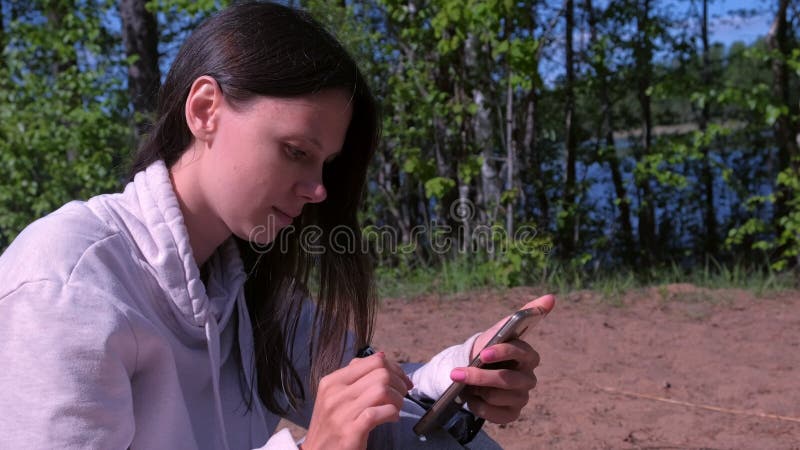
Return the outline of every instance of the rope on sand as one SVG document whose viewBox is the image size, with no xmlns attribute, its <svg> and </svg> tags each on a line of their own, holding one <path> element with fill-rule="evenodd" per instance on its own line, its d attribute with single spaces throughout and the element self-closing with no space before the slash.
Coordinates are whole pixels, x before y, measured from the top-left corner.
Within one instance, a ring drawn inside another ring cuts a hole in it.
<svg viewBox="0 0 800 450">
<path fill-rule="evenodd" d="M 766 413 L 755 411 L 739 410 L 726 408 L 710 405 L 700 404 L 677 400 L 667 398 L 653 395 L 645 394 L 622 390 L 596 385 L 596 387 L 604 391 L 614 394 L 625 395 L 637 398 L 646 399 L 668 403 L 720 412 L 733 414 L 753 416 L 763 418 L 800 423 L 800 418 Z"/>
</svg>

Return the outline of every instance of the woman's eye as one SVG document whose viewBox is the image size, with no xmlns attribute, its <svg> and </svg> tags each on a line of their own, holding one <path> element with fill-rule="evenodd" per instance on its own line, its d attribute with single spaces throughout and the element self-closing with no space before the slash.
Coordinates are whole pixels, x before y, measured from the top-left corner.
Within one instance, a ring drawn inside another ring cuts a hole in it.
<svg viewBox="0 0 800 450">
<path fill-rule="evenodd" d="M 286 148 L 287 153 L 290 158 L 294 160 L 298 160 L 302 159 L 307 155 L 306 152 L 298 148 L 291 146 L 287 146 Z"/>
</svg>

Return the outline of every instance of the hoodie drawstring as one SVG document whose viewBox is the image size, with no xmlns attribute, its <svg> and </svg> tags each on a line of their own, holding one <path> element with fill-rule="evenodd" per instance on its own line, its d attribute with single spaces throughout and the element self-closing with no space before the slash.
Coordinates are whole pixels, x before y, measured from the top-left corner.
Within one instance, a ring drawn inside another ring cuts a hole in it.
<svg viewBox="0 0 800 450">
<path fill-rule="evenodd" d="M 246 385 L 252 389 L 251 396 L 251 402 L 255 411 L 254 420 L 258 420 L 258 426 L 254 426 L 251 421 L 251 445 L 257 445 L 262 428 L 266 426 L 266 416 L 258 392 L 258 387 L 254 379 L 255 372 L 254 351 L 252 347 L 246 349 L 243 343 L 252 343 L 253 335 L 252 325 L 249 316 L 243 291 L 237 296 L 239 347 Z"/>
<path fill-rule="evenodd" d="M 252 403 L 255 410 L 254 419 L 257 420 L 257 425 L 251 423 L 251 445 L 258 445 L 257 442 L 264 431 L 263 428 L 266 424 L 266 416 L 258 392 L 257 387 L 254 383 L 254 357 L 252 348 L 246 348 L 240 343 L 252 341 L 252 328 L 247 310 L 243 291 L 237 296 L 238 328 L 242 366 L 244 371 L 246 386 L 252 386 Z M 220 360 L 220 335 L 217 322 L 212 314 L 208 314 L 204 326 L 208 347 L 215 407 L 223 444 L 225 450 L 229 450 L 227 435 L 221 401 L 219 382 Z"/>
<path fill-rule="evenodd" d="M 219 382 L 220 360 L 220 351 L 219 332 L 218 325 L 213 315 L 209 313 L 206 318 L 204 329 L 206 334 L 211 371 L 212 383 L 216 413 L 221 433 L 221 440 L 225 450 L 230 450 L 227 440 L 227 436 L 221 402 Z"/>
</svg>

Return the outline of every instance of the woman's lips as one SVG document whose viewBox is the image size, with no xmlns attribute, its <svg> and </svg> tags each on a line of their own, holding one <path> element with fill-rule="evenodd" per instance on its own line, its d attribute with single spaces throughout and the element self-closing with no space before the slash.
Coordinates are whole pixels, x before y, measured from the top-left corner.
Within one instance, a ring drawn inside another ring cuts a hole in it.
<svg viewBox="0 0 800 450">
<path fill-rule="evenodd" d="M 280 222 L 285 222 L 286 224 L 287 225 L 292 223 L 294 219 L 294 217 L 277 208 L 278 207 L 273 207 L 276 217 L 279 221 Z"/>
</svg>

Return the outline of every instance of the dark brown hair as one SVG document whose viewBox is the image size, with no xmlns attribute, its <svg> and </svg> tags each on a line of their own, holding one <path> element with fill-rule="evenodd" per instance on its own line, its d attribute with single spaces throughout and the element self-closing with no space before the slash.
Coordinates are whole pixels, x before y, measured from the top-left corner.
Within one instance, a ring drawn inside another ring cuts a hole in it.
<svg viewBox="0 0 800 450">
<path fill-rule="evenodd" d="M 209 75 L 216 80 L 226 99 L 236 105 L 260 96 L 289 97 L 310 94 L 326 89 L 342 89 L 351 96 L 352 117 L 340 155 L 323 169 L 323 182 L 327 191 L 327 200 L 317 204 L 307 204 L 293 225 L 301 229 L 312 224 L 322 230 L 320 245 L 327 243 L 334 228 L 344 226 L 359 243 L 361 236 L 357 213 L 364 191 L 367 168 L 376 146 L 379 134 L 379 120 L 374 98 L 353 59 L 336 39 L 305 12 L 272 3 L 246 2 L 226 8 L 201 24 L 183 44 L 160 90 L 156 120 L 132 164 L 131 176 L 157 160 L 163 160 L 170 168 L 191 143 L 193 137 L 185 121 L 185 103 L 192 83 L 200 76 Z M 304 381 L 315 389 L 321 377 L 340 366 L 347 329 L 352 327 L 357 348 L 370 340 L 374 321 L 375 297 L 370 264 L 363 253 L 334 251 L 328 246 L 322 254 L 310 255 L 299 245 L 297 232 L 290 233 L 284 228 L 275 239 L 287 244 L 261 248 L 237 238 L 241 255 L 248 274 L 245 293 L 254 331 L 258 390 L 265 405 L 275 413 L 285 413 L 285 402 L 276 395 L 284 392 L 292 407 L 307 396 L 301 387 Z M 308 294 L 309 278 L 313 273 L 318 287 L 315 318 L 312 324 L 315 340 L 308 343 L 310 362 L 291 354 L 303 300 Z M 295 363 L 310 364 L 312 379 L 300 380 Z"/>
</svg>

